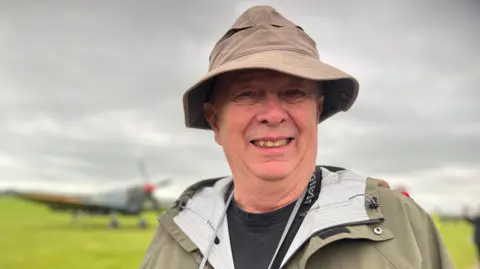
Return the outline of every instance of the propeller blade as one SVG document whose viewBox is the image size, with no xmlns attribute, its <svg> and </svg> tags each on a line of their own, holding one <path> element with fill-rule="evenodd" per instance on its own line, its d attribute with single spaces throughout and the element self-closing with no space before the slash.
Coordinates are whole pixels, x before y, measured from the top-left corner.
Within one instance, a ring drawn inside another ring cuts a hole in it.
<svg viewBox="0 0 480 269">
<path fill-rule="evenodd" d="M 147 172 L 144 160 L 140 159 L 137 159 L 137 166 L 141 174 L 144 181 L 145 182 L 149 182 L 150 180 L 150 178 Z"/>
<path fill-rule="evenodd" d="M 157 182 L 155 185 L 157 187 L 164 187 L 170 185 L 171 185 L 171 179 L 168 178 Z"/>
</svg>

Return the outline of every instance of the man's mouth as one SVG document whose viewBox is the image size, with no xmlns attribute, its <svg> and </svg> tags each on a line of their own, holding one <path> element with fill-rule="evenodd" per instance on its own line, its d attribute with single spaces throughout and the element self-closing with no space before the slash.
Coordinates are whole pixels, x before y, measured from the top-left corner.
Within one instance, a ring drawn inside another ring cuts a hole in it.
<svg viewBox="0 0 480 269">
<path fill-rule="evenodd" d="M 276 148 L 288 145 L 293 139 L 294 138 L 284 138 L 286 139 L 270 140 L 255 140 L 249 141 L 253 144 L 258 147 L 265 148 Z"/>
</svg>

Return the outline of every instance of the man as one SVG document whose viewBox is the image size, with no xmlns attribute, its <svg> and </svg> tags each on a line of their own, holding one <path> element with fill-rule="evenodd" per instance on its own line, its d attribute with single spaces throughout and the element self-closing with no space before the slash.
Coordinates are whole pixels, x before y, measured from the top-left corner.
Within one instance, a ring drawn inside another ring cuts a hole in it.
<svg viewBox="0 0 480 269">
<path fill-rule="evenodd" d="M 473 235 L 473 241 L 476 247 L 478 263 L 480 264 L 480 207 L 479 205 L 477 212 L 471 213 L 468 207 L 464 207 L 464 219 L 472 225 L 473 225 L 474 234 Z"/>
<path fill-rule="evenodd" d="M 318 124 L 340 111 L 347 111 L 355 101 L 358 91 L 358 83 L 353 77 L 320 61 L 314 41 L 299 27 L 268 6 L 256 6 L 245 11 L 214 47 L 210 59 L 209 73 L 184 94 L 185 117 L 187 127 L 213 131 L 215 141 L 223 148 L 232 176 L 201 181 L 187 189 L 179 198 L 176 205 L 159 218 L 159 226 L 141 266 L 146 269 L 173 269 L 214 268 L 219 269 L 268 268 L 358 268 L 412 268 L 451 269 L 453 265 L 431 218 L 415 202 L 401 194 L 382 187 L 383 181 L 363 177 L 343 168 L 316 165 Z"/>
</svg>

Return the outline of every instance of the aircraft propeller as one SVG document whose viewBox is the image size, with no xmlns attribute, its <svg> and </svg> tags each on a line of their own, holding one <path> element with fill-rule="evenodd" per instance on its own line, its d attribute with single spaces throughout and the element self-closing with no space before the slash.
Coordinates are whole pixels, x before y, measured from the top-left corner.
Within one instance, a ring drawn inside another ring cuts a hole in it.
<svg viewBox="0 0 480 269">
<path fill-rule="evenodd" d="M 147 171 L 145 163 L 143 159 L 137 159 L 137 166 L 142 176 L 144 184 L 143 189 L 146 194 L 147 194 L 146 199 L 151 201 L 155 210 L 158 211 L 160 210 L 160 206 L 158 201 L 155 198 L 153 194 L 156 188 L 159 187 L 164 187 L 170 185 L 171 181 L 169 178 L 153 183 L 151 182 L 149 173 Z"/>
</svg>

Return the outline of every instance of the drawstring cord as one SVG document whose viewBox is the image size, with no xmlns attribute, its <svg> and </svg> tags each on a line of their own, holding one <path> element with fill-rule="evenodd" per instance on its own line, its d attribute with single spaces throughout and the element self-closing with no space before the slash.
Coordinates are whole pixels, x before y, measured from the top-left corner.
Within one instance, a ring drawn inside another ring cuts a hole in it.
<svg viewBox="0 0 480 269">
<path fill-rule="evenodd" d="M 379 207 L 379 205 L 377 197 L 373 197 L 369 195 L 365 194 L 356 194 L 358 195 L 354 195 L 348 199 L 350 200 L 356 197 L 363 196 L 369 198 L 370 202 L 370 207 L 371 209 L 375 209 Z"/>
<path fill-rule="evenodd" d="M 225 217 L 230 203 L 233 197 L 234 192 L 233 189 L 227 201 L 223 212 L 214 231 L 213 238 L 210 242 L 208 247 L 206 251 L 200 264 L 199 269 L 204 269 L 205 266 L 209 256 L 217 237 L 218 232 Z"/>
</svg>

